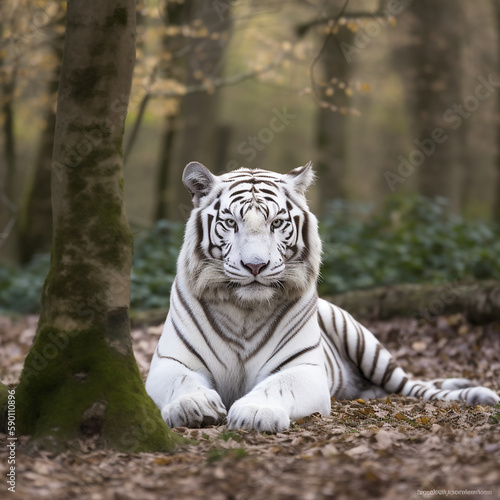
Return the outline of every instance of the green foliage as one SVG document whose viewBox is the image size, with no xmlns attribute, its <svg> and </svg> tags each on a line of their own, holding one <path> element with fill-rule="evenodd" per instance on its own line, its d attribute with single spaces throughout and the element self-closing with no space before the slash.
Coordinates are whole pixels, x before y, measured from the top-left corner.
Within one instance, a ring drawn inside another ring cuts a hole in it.
<svg viewBox="0 0 500 500">
<path fill-rule="evenodd" d="M 161 308 L 168 308 L 170 291 L 176 272 L 176 263 L 182 240 L 183 228 L 182 224 L 161 220 L 148 232 L 140 235 L 135 239 L 131 281 L 131 308 L 138 310 Z"/>
<path fill-rule="evenodd" d="M 235 442 L 239 443 L 243 440 L 242 439 L 241 435 L 236 432 L 228 430 L 225 431 L 224 431 L 220 434 L 219 438 L 226 442 L 230 440 L 234 440 Z"/>
<path fill-rule="evenodd" d="M 48 254 L 36 255 L 25 267 L 0 265 L 0 312 L 12 311 L 24 314 L 39 312 L 40 307 L 40 302 L 42 287 L 45 279 L 48 273 L 50 258 Z"/>
<path fill-rule="evenodd" d="M 150 231 L 136 235 L 134 243 L 134 251 L 131 280 L 131 308 L 137 310 L 143 310 L 168 307 L 170 290 L 175 274 L 177 257 L 182 241 L 183 224 L 161 220 Z M 0 266 L 0 312 L 37 313 L 40 308 L 40 300 L 43 283 L 48 273 L 50 259 L 50 255 L 38 255 L 24 268 L 17 266 Z"/>
<path fill-rule="evenodd" d="M 500 279 L 500 229 L 477 220 L 467 220 L 451 213 L 448 209 L 446 200 L 441 198 L 431 201 L 423 197 L 407 195 L 389 198 L 377 214 L 367 205 L 354 205 L 340 201 L 333 202 L 321 224 L 321 230 L 324 247 L 322 274 L 319 287 L 320 294 L 328 294 L 375 286 L 402 283 L 442 283 L 447 280 L 488 279 Z"/>
<path fill-rule="evenodd" d="M 445 199 L 428 200 L 417 196 L 402 196 L 388 199 L 380 210 L 375 212 L 371 206 L 337 201 L 332 203 L 320 225 L 324 248 L 322 275 L 319 286 L 320 294 L 324 295 L 380 285 L 403 283 L 439 283 L 472 279 L 500 279 L 500 229 L 481 221 L 465 219 L 449 212 Z M 134 311 L 168 307 L 170 290 L 175 274 L 176 262 L 182 239 L 183 225 L 163 220 L 158 222 L 150 231 L 136 235 L 131 284 L 131 306 Z M 37 312 L 43 283 L 48 271 L 49 256 L 43 255 L 37 257 L 25 267 L 0 266 L 0 310 L 24 313 Z"/>
</svg>

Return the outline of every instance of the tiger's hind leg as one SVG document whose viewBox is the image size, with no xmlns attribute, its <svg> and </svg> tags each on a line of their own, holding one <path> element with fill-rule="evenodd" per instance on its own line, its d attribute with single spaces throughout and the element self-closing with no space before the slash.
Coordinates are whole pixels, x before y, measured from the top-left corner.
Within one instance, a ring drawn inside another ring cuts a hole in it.
<svg viewBox="0 0 500 500">
<path fill-rule="evenodd" d="M 494 405 L 500 401 L 499 396 L 493 391 L 462 378 L 439 379 L 427 381 L 419 380 L 412 380 L 394 360 L 389 352 L 375 337 L 372 333 L 355 320 L 345 311 L 321 299 L 318 302 L 318 319 L 322 333 L 325 367 L 329 378 L 331 395 L 340 398 L 362 398 L 383 397 L 389 394 L 401 394 L 407 396 L 420 397 L 427 400 L 435 399 L 463 401 L 470 405 L 481 404 Z"/>
</svg>

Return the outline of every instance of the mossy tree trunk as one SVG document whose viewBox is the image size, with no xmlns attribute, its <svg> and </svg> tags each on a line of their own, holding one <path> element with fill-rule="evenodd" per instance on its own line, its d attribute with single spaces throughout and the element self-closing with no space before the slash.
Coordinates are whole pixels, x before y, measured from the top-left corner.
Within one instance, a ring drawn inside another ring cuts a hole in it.
<svg viewBox="0 0 500 500">
<path fill-rule="evenodd" d="M 68 2 L 66 35 L 60 80 L 52 168 L 52 205 L 54 230 L 50 270 L 43 289 L 41 316 L 33 345 L 27 356 L 16 395 L 18 433 L 32 435 L 32 442 L 39 447 L 59 450 L 78 437 L 96 435 L 102 444 L 126 451 L 170 450 L 177 440 L 161 419 L 159 411 L 146 393 L 133 353 L 129 328 L 129 298 L 132 240 L 123 202 L 123 177 L 122 140 L 135 58 L 135 2 L 131 0 L 73 0 Z"/>
</svg>

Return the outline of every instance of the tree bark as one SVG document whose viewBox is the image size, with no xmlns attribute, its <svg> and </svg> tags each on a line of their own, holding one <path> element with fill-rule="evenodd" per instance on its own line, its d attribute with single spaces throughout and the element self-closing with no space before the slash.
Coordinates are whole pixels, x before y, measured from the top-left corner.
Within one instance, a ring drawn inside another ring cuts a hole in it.
<svg viewBox="0 0 500 500">
<path fill-rule="evenodd" d="M 14 98 L 16 83 L 16 70 L 15 68 L 9 73 L 5 71 L 0 85 L 2 94 L 0 114 L 3 122 L 4 148 L 3 154 L 5 161 L 4 172 L 0 167 L 0 174 L 2 177 L 0 180 L 0 227 L 4 230 L 0 232 L 0 249 L 5 245 L 14 226 L 16 220 L 11 218 L 16 216 L 17 208 L 11 200 L 15 199 L 14 193 L 16 160 L 16 155 L 14 125 Z M 0 68 L 4 62 L 0 53 Z M 8 202 L 12 206 L 7 206 Z"/>
<path fill-rule="evenodd" d="M 14 124 L 14 96 L 16 84 L 16 70 L 14 69 L 9 77 L 7 74 L 2 81 L 2 90 L 3 98 L 2 109 L 3 121 L 4 143 L 5 170 L 3 182 L 3 189 L 7 196 L 12 199 L 14 194 L 14 184 L 16 160 Z"/>
<path fill-rule="evenodd" d="M 158 179 L 156 187 L 156 195 L 157 197 L 155 211 L 155 220 L 159 220 L 165 218 L 167 214 L 168 196 L 168 174 L 171 169 L 174 140 L 177 132 L 178 117 L 167 115 L 165 118 L 165 123 L 162 135 L 161 147 L 157 172 Z"/>
<path fill-rule="evenodd" d="M 500 283 L 493 281 L 470 284 L 448 283 L 441 286 L 431 285 L 409 284 L 354 291 L 327 297 L 325 299 L 344 309 L 357 318 L 386 320 L 396 317 L 409 317 L 428 320 L 443 313 L 447 315 L 462 313 L 471 322 L 481 324 L 500 320 Z"/>
<path fill-rule="evenodd" d="M 346 28 L 341 27 L 335 39 L 331 37 L 327 42 L 325 52 L 322 56 L 322 62 L 324 77 L 330 88 L 335 91 L 332 102 L 339 109 L 335 111 L 319 106 L 317 113 L 317 124 L 316 141 L 318 158 L 316 163 L 316 167 L 321 181 L 319 188 L 321 200 L 321 206 L 325 207 L 325 202 L 338 198 L 346 199 L 347 195 L 347 188 L 346 184 L 347 178 L 348 125 L 349 115 L 345 110 L 349 109 L 350 97 L 331 82 L 336 80 L 347 85 L 351 71 L 351 67 L 339 45 L 338 41 L 351 44 L 354 34 Z"/>
<path fill-rule="evenodd" d="M 497 151 L 496 162 L 497 176 L 494 195 L 493 216 L 493 220 L 500 225 L 500 122 L 498 122 L 500 115 L 500 100 L 497 96 L 496 104 L 497 108 Z M 495 16 L 497 35 L 497 50 L 500 56 L 500 0 L 493 0 L 493 5 Z"/>
<path fill-rule="evenodd" d="M 406 160 L 402 168 L 406 177 L 416 172 L 420 194 L 430 197 L 443 196 L 450 199 L 452 208 L 457 211 L 459 203 L 459 179 L 461 156 L 461 136 L 456 130 L 464 120 L 456 113 L 446 113 L 453 105 L 461 103 L 461 58 L 463 38 L 459 8 L 454 0 L 420 0 L 411 4 L 400 17 L 400 27 L 404 35 L 404 40 L 394 51 L 397 65 L 401 70 L 408 106 L 413 137 L 410 152 L 399 159 L 400 163 Z M 433 132 L 439 127 L 445 132 L 434 136 Z"/>
<path fill-rule="evenodd" d="M 169 196 L 178 196 L 169 192 L 169 173 L 172 168 L 174 147 L 180 120 L 180 112 L 177 108 L 174 112 L 169 110 L 165 113 L 163 130 L 161 136 L 160 152 L 158 158 L 156 192 L 156 199 L 154 211 L 154 219 L 159 220 L 168 217 Z M 184 26 L 190 23 L 190 12 L 191 2 L 177 3 L 165 2 L 165 12 L 169 25 Z M 186 82 L 186 70 L 184 58 L 173 57 L 170 61 L 165 61 L 165 67 L 159 67 L 159 73 L 161 77 L 172 77 L 181 82 Z M 182 53 L 188 43 L 187 39 L 181 35 L 173 36 L 165 34 L 162 39 L 162 51 L 166 54 Z"/>
<path fill-rule="evenodd" d="M 125 451 L 155 451 L 171 449 L 176 440 L 163 421 L 158 409 L 147 395 L 133 354 L 129 322 L 130 273 L 132 254 L 132 238 L 123 203 L 123 174 L 122 141 L 135 57 L 135 2 L 131 0 L 74 0 L 68 2 L 66 35 L 60 80 L 52 168 L 52 201 L 54 233 L 50 268 L 42 294 L 42 310 L 34 343 L 27 356 L 17 391 L 17 429 L 20 434 L 31 434 L 33 445 L 58 451 L 82 436 L 97 436 L 100 443 Z"/>
</svg>

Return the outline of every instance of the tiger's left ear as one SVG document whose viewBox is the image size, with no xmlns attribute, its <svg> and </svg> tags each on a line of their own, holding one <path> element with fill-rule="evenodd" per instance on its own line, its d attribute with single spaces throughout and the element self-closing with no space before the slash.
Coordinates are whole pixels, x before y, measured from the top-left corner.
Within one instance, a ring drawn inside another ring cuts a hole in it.
<svg viewBox="0 0 500 500">
<path fill-rule="evenodd" d="M 296 168 L 284 175 L 288 183 L 292 185 L 296 191 L 302 195 L 304 195 L 307 190 L 314 180 L 315 178 L 315 174 L 312 168 L 312 162 L 308 162 L 306 165 Z"/>
</svg>

